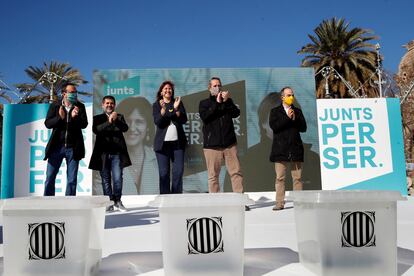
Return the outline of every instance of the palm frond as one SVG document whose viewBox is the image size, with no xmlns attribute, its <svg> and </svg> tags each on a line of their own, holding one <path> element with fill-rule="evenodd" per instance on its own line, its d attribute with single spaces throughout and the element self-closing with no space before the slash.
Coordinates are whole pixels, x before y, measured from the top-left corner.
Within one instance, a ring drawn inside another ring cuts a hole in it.
<svg viewBox="0 0 414 276">
<path fill-rule="evenodd" d="M 43 102 L 47 102 L 46 98 L 50 96 L 51 89 L 54 96 L 52 97 L 57 98 L 58 93 L 66 83 L 71 83 L 77 85 L 88 83 L 85 79 L 81 74 L 79 70 L 72 67 L 67 63 L 62 63 L 55 61 L 50 62 L 43 62 L 42 66 L 38 67 L 34 66 L 30 66 L 25 69 L 26 74 L 34 81 L 32 84 L 22 83 L 24 84 L 17 84 L 16 87 L 25 93 L 25 92 L 30 91 L 32 94 L 26 102 L 35 101 Z M 47 72 L 55 73 L 58 77 L 55 82 L 48 80 L 46 76 Z"/>
<path fill-rule="evenodd" d="M 297 53 L 305 55 L 301 63 L 302 66 L 307 67 L 312 66 L 317 73 L 322 67 L 331 66 L 354 87 L 358 87 L 375 73 L 376 67 L 376 57 L 375 46 L 370 42 L 377 38 L 371 30 L 360 28 L 350 28 L 350 23 L 345 21 L 345 19 L 333 17 L 333 18 L 323 20 L 314 30 L 314 34 L 307 34 L 311 42 L 302 47 Z M 341 80 L 330 76 L 329 81 L 331 90 L 341 97 L 350 97 L 347 86 Z M 322 76 L 316 76 L 316 89 L 317 97 L 323 97 L 325 80 Z"/>
</svg>

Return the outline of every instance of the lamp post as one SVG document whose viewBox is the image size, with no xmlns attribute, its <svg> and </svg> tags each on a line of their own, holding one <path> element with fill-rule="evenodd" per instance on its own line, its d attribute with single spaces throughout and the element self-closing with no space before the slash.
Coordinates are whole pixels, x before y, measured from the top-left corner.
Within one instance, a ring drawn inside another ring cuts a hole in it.
<svg viewBox="0 0 414 276">
<path fill-rule="evenodd" d="M 321 73 L 325 80 L 325 98 L 330 98 L 331 96 L 329 90 L 329 86 L 328 82 L 329 76 L 331 73 L 331 67 L 327 66 L 322 68 Z"/>
<path fill-rule="evenodd" d="M 379 95 L 381 99 L 383 97 L 382 84 L 386 83 L 386 82 L 382 80 L 382 76 L 381 61 L 380 49 L 380 45 L 378 42 L 375 46 L 377 58 L 377 65 L 376 72 L 378 76 L 378 81 L 373 81 L 378 85 L 379 91 Z"/>
<path fill-rule="evenodd" d="M 54 95 L 53 91 L 54 85 L 58 80 L 59 78 L 61 79 L 65 79 L 65 78 L 53 72 L 46 72 L 39 78 L 38 83 L 43 84 L 46 80 L 50 85 L 50 96 L 49 101 L 51 104 L 54 100 Z"/>
<path fill-rule="evenodd" d="M 348 89 L 349 93 L 355 98 L 361 98 L 361 97 L 348 81 L 334 68 L 330 66 L 324 66 L 320 71 L 315 74 L 316 77 L 320 72 L 325 79 L 325 96 L 330 97 L 331 97 L 329 90 L 328 80 L 331 73 L 333 73 L 335 78 L 341 80 L 345 85 Z"/>
<path fill-rule="evenodd" d="M 49 95 L 49 101 L 51 104 L 54 100 L 54 84 L 59 80 L 57 79 L 67 80 L 66 78 L 59 75 L 53 72 L 46 72 L 32 85 L 30 85 L 24 88 L 17 88 L 21 91 L 26 91 L 24 95 L 22 96 L 14 90 L 9 87 L 5 82 L 0 79 L 0 84 L 3 84 L 3 87 L 7 89 L 4 89 L 11 92 L 18 97 L 18 101 L 13 103 L 23 103 L 27 100 L 26 99 L 39 83 L 42 84 L 46 81 L 50 84 Z M 0 85 L 0 90 L 1 92 L 2 88 Z M 13 102 L 12 98 L 10 101 Z"/>
</svg>

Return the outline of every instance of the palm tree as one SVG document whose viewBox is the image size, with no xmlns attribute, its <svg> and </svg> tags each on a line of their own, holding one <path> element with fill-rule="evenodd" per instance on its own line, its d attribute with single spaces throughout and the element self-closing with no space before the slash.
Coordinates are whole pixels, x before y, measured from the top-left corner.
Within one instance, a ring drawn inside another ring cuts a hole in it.
<svg viewBox="0 0 414 276">
<path fill-rule="evenodd" d="M 303 59 L 301 65 L 305 67 L 313 66 L 316 72 L 320 72 L 322 68 L 329 66 L 337 71 L 351 86 L 355 88 L 360 95 L 365 93 L 369 97 L 378 95 L 377 89 L 372 87 L 373 80 L 378 77 L 375 75 L 376 67 L 376 55 L 375 46 L 368 42 L 377 38 L 372 32 L 366 29 L 356 28 L 349 30 L 349 24 L 342 19 L 338 19 L 335 17 L 328 20 L 324 20 L 314 31 L 316 35 L 309 34 L 308 36 L 312 42 L 302 47 L 298 52 L 300 54 L 308 54 Z M 333 92 L 335 97 L 351 97 L 345 84 L 338 76 L 334 74 L 328 75 L 330 92 Z M 324 88 L 325 80 L 321 74 L 317 74 L 316 77 L 317 98 L 322 98 L 325 94 Z"/>
<path fill-rule="evenodd" d="M 60 63 L 52 60 L 48 65 L 45 61 L 42 67 L 29 66 L 25 71 L 28 76 L 36 82 L 32 83 L 25 83 L 17 84 L 16 86 L 24 95 L 24 103 L 41 102 L 48 102 L 50 99 L 50 91 L 52 88 L 53 98 L 56 101 L 58 93 L 64 84 L 68 82 L 77 85 L 88 83 L 87 82 L 77 69 L 72 68 L 68 63 Z M 87 95 L 91 94 L 87 92 L 79 92 L 80 94 Z M 55 74 L 48 74 L 48 72 L 53 73 Z M 53 75 L 56 78 L 53 80 Z"/>
</svg>

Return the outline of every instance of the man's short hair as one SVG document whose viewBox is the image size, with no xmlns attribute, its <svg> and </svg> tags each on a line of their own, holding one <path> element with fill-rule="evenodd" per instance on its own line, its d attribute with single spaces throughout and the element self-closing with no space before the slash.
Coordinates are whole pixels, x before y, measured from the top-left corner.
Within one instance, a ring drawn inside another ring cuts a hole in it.
<svg viewBox="0 0 414 276">
<path fill-rule="evenodd" d="M 281 97 L 284 96 L 284 91 L 287 89 L 289 89 L 293 91 L 293 90 L 290 86 L 286 86 L 282 88 L 280 92 Z"/>
<path fill-rule="evenodd" d="M 67 86 L 71 85 L 72 86 L 76 87 L 77 89 L 77 85 L 74 83 L 70 82 L 66 82 L 62 85 L 61 89 L 61 93 L 65 93 L 66 91 Z"/>
<path fill-rule="evenodd" d="M 113 104 L 116 104 L 116 101 L 114 97 L 110 95 L 107 95 L 103 97 L 102 102 L 103 103 L 104 103 L 106 99 L 111 100 L 115 103 Z"/>
<path fill-rule="evenodd" d="M 211 77 L 210 81 L 214 80 L 218 80 L 221 84 L 221 79 L 218 77 Z"/>
<path fill-rule="evenodd" d="M 213 77 L 210 79 L 210 83 L 212 80 L 218 80 L 221 84 L 221 79 L 218 77 Z"/>
<path fill-rule="evenodd" d="M 208 86 L 210 90 L 211 85 L 211 81 L 213 80 L 217 80 L 221 83 L 219 84 L 222 85 L 221 79 L 218 77 L 211 77 L 211 78 L 208 85 Z"/>
</svg>

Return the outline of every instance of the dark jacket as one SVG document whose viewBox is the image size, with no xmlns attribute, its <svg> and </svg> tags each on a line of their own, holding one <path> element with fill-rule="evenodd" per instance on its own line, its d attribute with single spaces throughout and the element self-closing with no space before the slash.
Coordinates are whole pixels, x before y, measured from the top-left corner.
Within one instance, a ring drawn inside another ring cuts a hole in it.
<svg viewBox="0 0 414 276">
<path fill-rule="evenodd" d="M 187 144 L 187 140 L 186 136 L 184 132 L 183 125 L 188 121 L 187 116 L 185 108 L 182 102 L 180 104 L 178 108 L 180 112 L 180 116 L 178 118 L 173 107 L 174 100 L 170 100 L 172 101 L 167 105 L 165 114 L 162 117 L 161 112 L 161 106 L 158 101 L 153 103 L 153 114 L 154 122 L 156 126 L 156 132 L 154 140 L 154 151 L 161 151 L 163 146 L 164 141 L 167 130 L 171 122 L 176 126 L 177 130 L 179 146 L 183 150 Z"/>
<path fill-rule="evenodd" d="M 85 150 L 84 141 L 82 133 L 82 129 L 86 128 L 88 124 L 85 106 L 80 101 L 76 102 L 68 112 L 64 109 L 66 115 L 64 120 L 59 115 L 59 109 L 62 105 L 62 101 L 61 100 L 50 104 L 45 122 L 45 126 L 49 129 L 53 129 L 51 136 L 46 147 L 44 160 L 48 159 L 52 151 L 56 150 L 61 145 L 65 145 L 65 143 L 73 148 L 74 159 L 78 161 L 85 157 Z M 79 108 L 78 116 L 72 118 L 70 115 L 75 105 Z"/>
<path fill-rule="evenodd" d="M 269 118 L 269 124 L 273 132 L 273 139 L 272 148 L 270 156 L 270 162 L 290 161 L 303 162 L 304 158 L 304 149 L 300 134 L 300 132 L 305 132 L 307 128 L 306 122 L 302 112 L 299 108 L 297 108 L 292 105 L 295 113 L 295 120 L 291 120 L 286 113 L 283 105 L 279 105 L 271 110 Z"/>
<path fill-rule="evenodd" d="M 226 102 L 220 103 L 216 102 L 216 97 L 211 96 L 207 99 L 200 101 L 199 106 L 199 113 L 203 123 L 203 132 L 204 148 L 225 148 L 234 144 L 237 142 L 233 121 L 233 118 L 237 118 L 240 114 L 240 110 L 233 102 L 230 97 Z"/>
<path fill-rule="evenodd" d="M 121 168 L 127 167 L 131 165 L 131 161 L 128 153 L 126 143 L 123 134 L 125 132 L 128 130 L 128 126 L 125 120 L 123 115 L 118 114 L 117 118 L 111 125 L 108 121 L 108 117 L 104 112 L 103 114 L 95 115 L 93 118 L 93 131 L 96 135 L 96 138 L 94 147 L 89 165 L 89 169 L 101 171 L 104 165 L 104 161 L 103 154 L 110 153 L 115 154 L 119 154 L 120 158 Z"/>
</svg>

